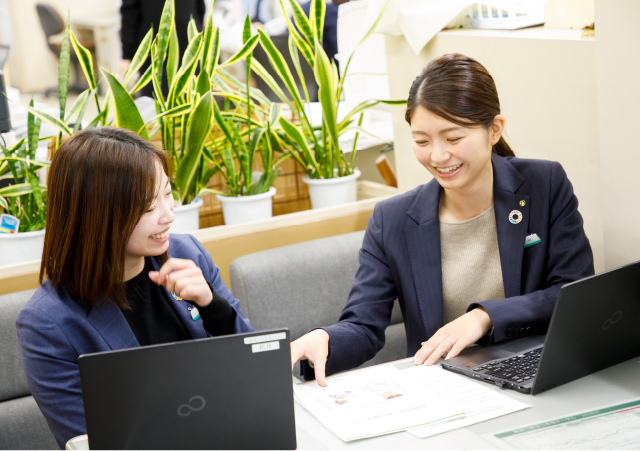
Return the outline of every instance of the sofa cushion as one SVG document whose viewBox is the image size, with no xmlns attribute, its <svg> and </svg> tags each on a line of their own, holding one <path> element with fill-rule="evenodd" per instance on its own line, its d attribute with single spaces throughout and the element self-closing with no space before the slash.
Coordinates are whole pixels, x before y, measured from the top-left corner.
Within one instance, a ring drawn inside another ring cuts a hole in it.
<svg viewBox="0 0 640 451">
<path fill-rule="evenodd" d="M 291 339 L 295 340 L 312 329 L 336 323 L 347 301 L 354 277 L 359 266 L 358 256 L 362 243 L 364 232 L 355 232 L 272 249 L 243 256 L 233 261 L 230 267 L 230 275 L 233 295 L 240 301 L 241 307 L 256 329 L 262 330 L 286 326 L 291 332 Z M 396 300 L 392 316 L 391 324 L 402 323 L 401 313 Z"/>
<path fill-rule="evenodd" d="M 30 395 L 30 391 L 23 370 L 15 323 L 17 315 L 22 308 L 32 296 L 35 290 L 28 290 L 20 292 L 8 294 L 0 296 L 0 402 L 11 399 Z"/>
<path fill-rule="evenodd" d="M 8 401 L 0 402 L 0 449 L 58 449 L 57 443 L 49 429 L 45 419 L 32 396 L 25 396 Z"/>
</svg>

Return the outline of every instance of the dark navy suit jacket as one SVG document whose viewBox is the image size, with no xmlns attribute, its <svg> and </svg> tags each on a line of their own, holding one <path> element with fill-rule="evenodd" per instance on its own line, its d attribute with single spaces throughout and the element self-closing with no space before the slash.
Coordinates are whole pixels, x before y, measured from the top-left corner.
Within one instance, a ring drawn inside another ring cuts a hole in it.
<svg viewBox="0 0 640 451">
<path fill-rule="evenodd" d="M 56 291 L 49 282 L 45 281 L 17 316 L 16 325 L 25 373 L 32 393 L 59 445 L 62 450 L 69 439 L 86 433 L 83 403 L 77 358 L 82 354 L 136 347 L 140 345 L 120 309 L 112 300 L 100 307 L 87 307 L 66 293 Z M 239 304 L 221 278 L 219 268 L 212 263 L 211 256 L 192 235 L 170 235 L 169 253 L 171 257 L 193 260 L 201 269 L 206 280 L 217 294 L 226 299 L 236 312 L 235 333 L 255 331 L 240 309 Z M 209 335 L 204 328 L 202 319 L 192 320 L 188 302 L 171 298 L 165 287 L 161 287 L 164 294 L 171 303 L 193 338 L 205 338 Z M 159 270 L 158 263 L 152 258 L 154 269 Z"/>
<path fill-rule="evenodd" d="M 491 343 L 546 330 L 560 289 L 562 285 L 594 274 L 593 257 L 589 242 L 583 230 L 583 222 L 572 186 L 560 164 L 556 162 L 493 156 L 494 200 L 498 241 L 505 295 L 506 299 L 486 300 L 468 305 L 468 311 L 480 305 L 486 309 L 493 323 Z M 385 345 L 385 329 L 389 325 L 394 299 L 398 299 L 404 319 L 407 339 L 407 356 L 413 356 L 425 341 L 443 326 L 443 302 L 439 216 L 439 202 L 442 189 L 435 179 L 425 185 L 377 204 L 369 221 L 359 256 L 360 266 L 355 277 L 348 301 L 337 324 L 325 328 L 330 337 L 330 352 L 326 367 L 327 374 L 354 368 L 372 358 Z M 524 249 L 525 238 L 534 232 L 540 237 L 541 243 Z M 519 224 L 511 224 L 508 216 L 513 209 L 520 211 L 523 217 Z M 302 367 L 305 378 L 313 379 L 313 371 L 305 360 Z"/>
</svg>

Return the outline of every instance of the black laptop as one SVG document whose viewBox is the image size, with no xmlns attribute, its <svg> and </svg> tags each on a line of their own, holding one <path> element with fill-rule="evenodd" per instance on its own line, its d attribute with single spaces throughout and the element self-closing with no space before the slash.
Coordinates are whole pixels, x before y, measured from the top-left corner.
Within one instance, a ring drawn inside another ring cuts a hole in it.
<svg viewBox="0 0 640 451">
<path fill-rule="evenodd" d="M 89 445 L 90 449 L 296 449 L 296 442 L 289 330 L 280 329 L 148 346 L 79 356 L 79 365 Z"/>
<path fill-rule="evenodd" d="M 640 355 L 640 261 L 568 284 L 561 288 L 546 336 L 531 336 L 485 347 L 475 347 L 441 364 L 443 368 L 486 382 L 525 393 L 537 394 Z"/>
</svg>

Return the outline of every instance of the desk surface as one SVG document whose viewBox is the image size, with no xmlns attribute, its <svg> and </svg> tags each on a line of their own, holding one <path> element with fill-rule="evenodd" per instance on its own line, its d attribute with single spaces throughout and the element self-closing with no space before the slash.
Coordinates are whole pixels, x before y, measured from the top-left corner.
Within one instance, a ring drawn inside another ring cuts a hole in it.
<svg viewBox="0 0 640 451">
<path fill-rule="evenodd" d="M 512 390 L 505 390 L 486 384 L 490 388 L 513 398 L 531 405 L 530 408 L 498 418 L 424 439 L 416 437 L 406 432 L 402 432 L 346 443 L 336 437 L 299 404 L 295 402 L 295 412 L 298 449 L 423 449 L 428 448 L 451 449 L 497 449 L 480 437 L 485 434 L 501 431 L 548 419 L 623 401 L 640 396 L 640 356 L 628 361 L 549 391 L 535 396 L 522 394 Z M 87 449 L 87 440 L 76 440 L 72 449 Z"/>
</svg>

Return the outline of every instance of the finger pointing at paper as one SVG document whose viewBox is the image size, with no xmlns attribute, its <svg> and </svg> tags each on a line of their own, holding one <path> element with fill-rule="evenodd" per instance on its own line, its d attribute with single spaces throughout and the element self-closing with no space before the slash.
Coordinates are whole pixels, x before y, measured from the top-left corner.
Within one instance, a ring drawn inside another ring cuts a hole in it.
<svg viewBox="0 0 640 451">
<path fill-rule="evenodd" d="M 329 336 L 325 330 L 321 329 L 317 329 L 310 332 L 291 343 L 291 350 L 292 368 L 295 363 L 300 360 L 308 359 L 310 364 L 314 369 L 315 377 L 319 385 L 324 387 L 328 386 L 325 379 L 325 368 L 329 350 Z"/>
</svg>

